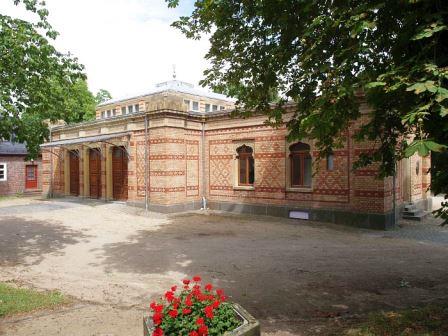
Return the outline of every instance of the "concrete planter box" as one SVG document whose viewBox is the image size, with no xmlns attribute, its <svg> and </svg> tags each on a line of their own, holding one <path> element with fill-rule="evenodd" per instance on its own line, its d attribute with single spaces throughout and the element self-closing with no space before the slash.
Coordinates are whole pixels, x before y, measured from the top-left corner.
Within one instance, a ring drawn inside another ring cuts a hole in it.
<svg viewBox="0 0 448 336">
<path fill-rule="evenodd" d="M 242 321 L 242 325 L 232 331 L 227 332 L 223 335 L 230 336 L 260 336 L 260 327 L 259 322 L 244 309 L 238 304 L 232 302 L 232 307 L 237 315 L 240 319 Z M 154 329 L 153 324 L 151 318 L 145 317 L 144 316 L 143 321 L 144 336 L 151 336 Z"/>
</svg>

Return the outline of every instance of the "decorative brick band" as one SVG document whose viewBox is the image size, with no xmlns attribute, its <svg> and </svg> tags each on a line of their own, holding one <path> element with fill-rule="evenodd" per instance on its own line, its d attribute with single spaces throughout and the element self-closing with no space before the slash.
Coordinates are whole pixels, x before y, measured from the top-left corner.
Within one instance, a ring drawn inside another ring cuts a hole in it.
<svg viewBox="0 0 448 336">
<path fill-rule="evenodd" d="M 187 190 L 190 191 L 192 191 L 199 190 L 199 186 L 195 185 L 197 186 L 187 186 Z"/>
<path fill-rule="evenodd" d="M 178 155 L 165 155 L 159 154 L 161 155 L 150 155 L 149 158 L 151 160 L 182 160 L 186 157 L 182 154 Z"/>
<path fill-rule="evenodd" d="M 151 187 L 150 190 L 150 192 L 161 192 L 165 193 L 178 192 L 183 192 L 185 191 L 185 187 L 172 187 L 168 188 L 158 187 Z"/>
<path fill-rule="evenodd" d="M 209 144 L 212 145 L 225 144 L 229 144 L 233 142 L 233 140 L 231 139 L 225 139 L 223 140 L 209 140 Z"/>
<path fill-rule="evenodd" d="M 262 159 L 269 158 L 267 159 L 274 158 L 284 158 L 285 156 L 285 152 L 275 152 L 269 153 L 271 152 L 267 152 L 263 153 L 255 153 L 255 158 L 258 159 Z"/>
<path fill-rule="evenodd" d="M 150 172 L 150 176 L 181 176 L 185 175 L 185 171 L 154 171 L 154 170 Z"/>
<path fill-rule="evenodd" d="M 285 188 L 275 187 L 257 187 L 254 189 L 258 192 L 262 192 L 279 193 L 283 193 L 285 192 Z"/>
<path fill-rule="evenodd" d="M 315 189 L 314 188 L 313 193 L 320 195 L 349 195 L 349 190 L 347 189 Z"/>
<path fill-rule="evenodd" d="M 210 155 L 210 160 L 229 160 L 233 159 L 233 155 Z"/>
<path fill-rule="evenodd" d="M 259 142 L 274 141 L 279 141 L 277 140 L 285 141 L 285 136 L 261 136 L 259 137 L 255 137 L 255 142 Z"/>
<path fill-rule="evenodd" d="M 197 140 L 186 140 L 186 144 L 193 145 L 198 145 L 199 143 L 199 141 Z"/>
<path fill-rule="evenodd" d="M 232 191 L 233 189 L 233 187 L 231 186 L 225 186 L 215 185 L 211 185 L 210 188 L 210 190 L 223 190 Z"/>
<path fill-rule="evenodd" d="M 184 139 L 172 138 L 156 138 L 150 140 L 150 144 L 158 144 L 169 143 L 173 143 L 184 144 L 185 143 Z"/>
<path fill-rule="evenodd" d="M 377 176 L 378 174 L 378 170 L 372 169 L 358 169 L 354 171 L 355 176 Z"/>
<path fill-rule="evenodd" d="M 195 161 L 199 160 L 199 155 L 187 155 L 186 158 L 186 160 L 195 160 Z"/>
<path fill-rule="evenodd" d="M 355 196 L 360 197 L 368 197 L 379 198 L 383 198 L 387 196 L 391 196 L 391 191 L 384 192 L 384 191 L 363 190 L 362 190 L 355 190 L 354 192 Z"/>
</svg>

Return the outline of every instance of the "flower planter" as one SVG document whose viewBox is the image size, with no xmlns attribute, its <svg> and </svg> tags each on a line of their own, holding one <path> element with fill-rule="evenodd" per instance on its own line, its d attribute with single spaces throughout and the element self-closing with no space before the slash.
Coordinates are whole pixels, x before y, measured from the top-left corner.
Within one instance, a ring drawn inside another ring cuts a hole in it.
<svg viewBox="0 0 448 336">
<path fill-rule="evenodd" d="M 240 319 L 242 321 L 242 325 L 231 331 L 225 333 L 226 336 L 260 336 L 260 326 L 258 321 L 252 316 L 243 308 L 238 304 L 232 302 L 232 307 L 237 315 Z M 153 330 L 154 330 L 153 325 L 151 318 L 145 317 L 144 316 L 143 321 L 144 336 L 152 336 Z"/>
</svg>

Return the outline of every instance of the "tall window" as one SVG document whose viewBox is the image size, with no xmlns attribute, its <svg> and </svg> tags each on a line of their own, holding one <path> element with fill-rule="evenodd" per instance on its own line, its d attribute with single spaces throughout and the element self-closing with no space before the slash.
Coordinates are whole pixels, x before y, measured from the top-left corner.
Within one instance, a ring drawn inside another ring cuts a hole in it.
<svg viewBox="0 0 448 336">
<path fill-rule="evenodd" d="M 128 114 L 132 114 L 133 112 L 133 106 L 132 105 L 128 105 L 127 109 L 128 107 Z"/>
<path fill-rule="evenodd" d="M 121 110 L 122 115 L 126 115 L 126 107 L 122 107 Z"/>
<path fill-rule="evenodd" d="M 205 104 L 205 112 L 210 112 L 211 106 L 210 104 Z"/>
<path fill-rule="evenodd" d="M 139 104 L 135 104 L 134 107 L 134 113 L 138 113 L 139 111 Z"/>
<path fill-rule="evenodd" d="M 236 149 L 238 156 L 237 155 L 238 163 L 238 175 L 239 173 L 238 184 L 241 186 L 250 186 L 254 184 L 254 163 L 253 150 L 250 146 L 242 145 Z"/>
<path fill-rule="evenodd" d="M 192 110 L 195 111 L 199 111 L 199 102 L 195 101 L 193 101 L 192 104 Z"/>
<path fill-rule="evenodd" d="M 290 146 L 290 160 L 291 182 L 291 187 L 311 187 L 312 173 L 312 160 L 310 152 L 310 145 L 303 143 L 299 142 Z"/>
<path fill-rule="evenodd" d="M 326 160 L 327 164 L 327 170 L 330 171 L 334 170 L 334 155 L 332 151 L 331 153 L 327 154 Z"/>
<path fill-rule="evenodd" d="M 5 163 L 0 163 L 0 181 L 6 181 L 7 179 L 7 164 Z"/>
</svg>

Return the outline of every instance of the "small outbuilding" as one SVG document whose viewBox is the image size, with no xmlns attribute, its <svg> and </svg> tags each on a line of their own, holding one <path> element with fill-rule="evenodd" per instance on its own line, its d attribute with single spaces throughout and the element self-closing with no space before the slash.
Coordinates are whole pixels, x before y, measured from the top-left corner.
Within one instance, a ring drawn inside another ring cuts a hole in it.
<svg viewBox="0 0 448 336">
<path fill-rule="evenodd" d="M 29 193 L 40 194 L 42 189 L 41 168 L 41 157 L 35 160 L 26 161 L 26 158 L 28 153 L 25 145 L 23 144 L 7 141 L 0 141 L 0 196 Z"/>
</svg>

